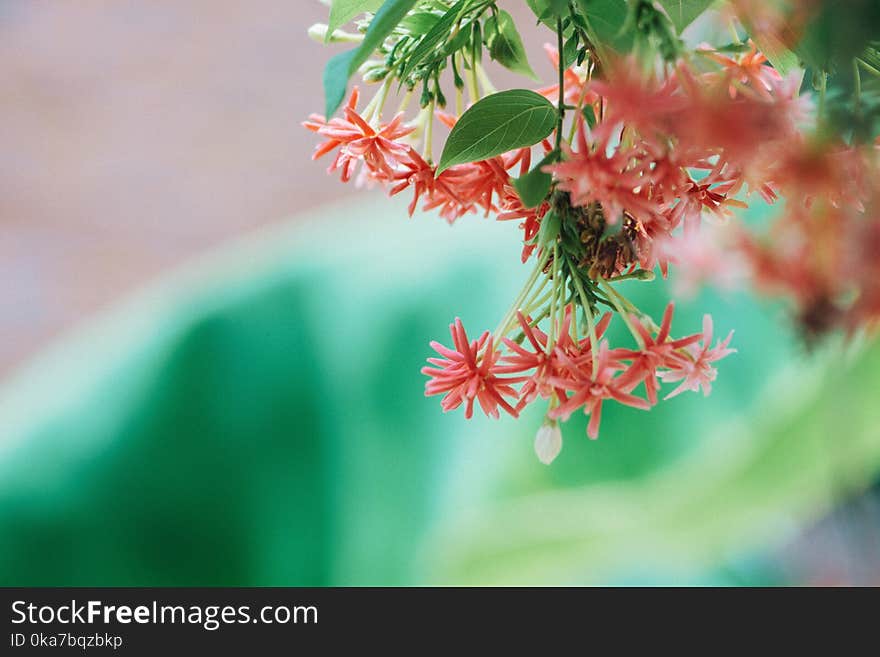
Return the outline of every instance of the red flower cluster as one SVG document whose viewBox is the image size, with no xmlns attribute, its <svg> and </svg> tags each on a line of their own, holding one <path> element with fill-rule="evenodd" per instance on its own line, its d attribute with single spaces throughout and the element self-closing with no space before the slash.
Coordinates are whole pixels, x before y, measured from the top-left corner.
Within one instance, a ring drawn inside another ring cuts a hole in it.
<svg viewBox="0 0 880 657">
<path fill-rule="evenodd" d="M 573 205 L 601 204 L 606 222 L 614 224 L 627 217 L 635 223 L 639 265 L 651 269 L 659 259 L 665 271 L 666 257 L 658 245 L 667 241 L 681 225 L 695 230 L 705 210 L 718 217 L 729 216 L 731 207 L 747 207 L 733 196 L 746 185 L 758 190 L 767 201 L 776 200 L 773 179 L 766 176 L 768 163 L 798 134 L 797 124 L 804 114 L 803 102 L 794 100 L 791 85 L 763 63 L 767 60 L 753 48 L 737 59 L 703 50 L 709 59 L 723 66 L 699 75 L 683 65 L 662 82 L 644 78 L 631 60 L 621 63 L 606 79 L 588 84 L 596 98 L 594 110 L 601 118 L 592 129 L 579 122 L 576 149 L 563 145 L 567 158 L 545 168 L 558 179 L 558 189 L 569 192 Z M 628 265 L 621 263 L 616 274 Z"/>
<path fill-rule="evenodd" d="M 390 123 L 373 126 L 356 111 L 359 92 L 355 89 L 344 109 L 345 118 L 335 118 L 328 121 L 320 115 L 312 115 L 302 126 L 329 139 L 316 148 L 313 160 L 337 150 L 336 156 L 328 171 L 341 170 L 343 183 L 352 178 L 358 163 L 364 163 L 363 178 L 384 185 L 392 196 L 412 187 L 413 199 L 408 209 L 412 216 L 421 200 L 423 211 L 437 210 L 450 224 L 466 214 L 481 212 L 486 216 L 500 212 L 499 219 L 522 218 L 527 242 L 533 237 L 545 208 L 524 209 L 512 185 L 509 171 L 518 166 L 520 175 L 530 169 L 531 149 L 523 149 L 482 161 L 452 166 L 436 176 L 436 166 L 428 162 L 403 140 L 416 129 L 402 124 L 402 115 L 397 115 Z M 527 247 L 524 259 L 533 247 Z"/>
<path fill-rule="evenodd" d="M 451 224 L 468 213 L 518 221 L 523 231 L 522 262 L 534 255 L 534 270 L 498 330 L 470 341 L 459 319 L 450 326 L 453 348 L 431 342 L 440 357 L 428 358 L 426 395 L 441 395 L 444 412 L 465 405 L 465 417 L 472 417 L 475 401 L 488 416 L 499 417 L 501 409 L 514 417 L 537 398 L 548 400 L 547 420 L 535 443 L 541 460 L 551 461 L 562 444 L 557 422 L 580 410 L 589 415 L 588 436 L 597 438 L 604 401 L 646 410 L 660 402 L 662 384 L 675 384 L 664 400 L 692 390 L 709 394 L 717 373 L 714 364 L 731 353 L 730 335 L 713 343 L 713 321 L 707 314 L 700 333 L 677 338 L 671 336 L 672 303 L 658 327 L 615 289 L 620 278 L 652 279 L 655 266 L 665 275 L 671 262 L 682 271 L 684 281 L 710 280 L 722 286 L 750 278 L 759 289 L 791 298 L 806 334 L 819 334 L 839 325 L 851 330 L 880 321 L 880 197 L 875 182 L 880 172 L 880 147 L 846 145 L 804 134 L 813 119 L 810 97 L 799 95 L 800 79 L 782 77 L 751 42 L 734 56 L 702 46 L 687 59 L 664 69 L 644 67 L 634 58 L 612 61 L 593 59 L 559 72 L 559 83 L 537 91 L 559 107 L 556 147 L 545 139 L 536 150 L 549 157 L 543 171 L 551 175 L 543 202 L 526 208 L 513 183 L 532 169 L 532 147 L 446 168 L 439 174 L 430 156 L 435 118 L 452 130 L 458 118 L 436 109 L 432 100 L 409 125 L 400 113 L 389 123 L 380 122 L 389 82 L 360 114 L 356 89 L 339 118 L 312 117 L 303 125 L 325 138 L 313 157 L 336 153 L 330 168 L 348 182 L 360 166 L 359 181 L 379 184 L 392 196 L 412 190 L 409 212 L 435 210 Z M 720 230 L 753 192 L 771 204 L 784 197 L 785 209 L 762 238 L 739 225 Z M 613 315 L 600 316 L 599 304 L 615 310 L 634 337 L 635 348 L 611 347 L 603 336 Z M 471 99 L 478 102 L 477 67 L 472 67 Z M 547 56 L 558 67 L 560 54 L 548 46 Z M 455 106 L 464 106 L 460 88 Z"/>
<path fill-rule="evenodd" d="M 426 395 L 446 394 L 441 405 L 446 412 L 467 403 L 466 417 L 471 417 L 474 398 L 478 400 L 485 413 L 497 418 L 499 406 L 514 417 L 528 404 L 540 397 L 551 400 L 550 419 L 567 419 L 579 409 L 590 416 L 587 433 L 592 438 L 598 437 L 603 402 L 611 400 L 646 411 L 658 402 L 659 381 L 682 383 L 665 398 L 673 397 L 684 391 L 702 389 L 707 394 L 717 373 L 712 363 L 735 351 L 728 347 L 730 336 L 712 346 L 712 322 L 708 314 L 704 319 L 703 332 L 678 339 L 670 338 L 673 305 L 669 303 L 660 327 L 652 333 L 636 316 L 630 317 L 642 339 L 638 349 L 611 349 L 602 337 L 612 317 L 607 313 L 594 328 L 595 334 L 579 340 L 572 336 L 573 305 L 566 306 L 563 319 L 556 328 L 559 337 L 553 342 L 529 317 L 517 314 L 523 337 L 522 344 L 507 338 L 502 339 L 510 354 L 502 356 L 488 331 L 470 344 L 459 318 L 450 328 L 454 350 L 432 341 L 432 347 L 444 358 L 429 358 L 430 366 L 421 371 L 432 379 L 426 383 Z M 633 390 L 644 382 L 647 399 L 632 395 Z M 515 408 L 504 397 L 518 400 Z M 517 392 L 513 386 L 522 384 Z"/>
</svg>

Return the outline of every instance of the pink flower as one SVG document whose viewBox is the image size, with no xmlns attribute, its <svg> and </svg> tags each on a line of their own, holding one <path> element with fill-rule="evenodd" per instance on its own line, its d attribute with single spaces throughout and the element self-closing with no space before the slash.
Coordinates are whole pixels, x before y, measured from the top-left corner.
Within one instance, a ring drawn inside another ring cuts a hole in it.
<svg viewBox="0 0 880 657">
<path fill-rule="evenodd" d="M 750 51 L 740 54 L 736 59 L 713 50 L 703 51 L 712 59 L 721 64 L 722 70 L 720 74 L 709 74 L 709 79 L 718 79 L 722 81 L 729 81 L 729 93 L 731 98 L 735 98 L 745 85 L 763 99 L 770 100 L 772 96 L 771 92 L 779 85 L 783 79 L 779 72 L 767 65 L 768 61 L 765 55 L 758 51 L 753 41 L 749 40 Z"/>
<path fill-rule="evenodd" d="M 732 245 L 727 233 L 709 223 L 690 230 L 685 230 L 682 236 L 664 238 L 658 241 L 657 247 L 658 255 L 677 265 L 677 274 L 674 280 L 674 289 L 679 297 L 693 297 L 701 286 L 708 283 L 722 290 L 730 290 L 747 277 L 747 267 L 743 257 Z"/>
<path fill-rule="evenodd" d="M 463 207 L 463 203 L 449 183 L 449 176 L 435 177 L 436 167 L 424 160 L 414 149 L 410 147 L 407 158 L 387 181 L 392 186 L 389 192 L 389 196 L 393 196 L 411 187 L 413 188 L 413 197 L 408 209 L 411 217 L 414 213 L 420 200 L 424 197 L 427 205 L 441 198 L 441 204 L 447 204 L 451 207 L 456 208 Z"/>
<path fill-rule="evenodd" d="M 585 414 L 591 415 L 587 430 L 588 435 L 592 440 L 598 437 L 603 402 L 609 398 L 626 405 L 645 410 L 650 410 L 650 404 L 645 400 L 628 393 L 637 385 L 616 375 L 626 367 L 617 356 L 609 350 L 607 343 L 603 341 L 598 352 L 595 372 L 592 363 L 592 356 L 574 360 L 564 355 L 560 355 L 560 359 L 567 369 L 568 377 L 551 377 L 549 383 L 573 392 L 571 396 L 563 400 L 560 406 L 548 412 L 548 416 L 554 419 L 561 418 L 566 421 L 575 410 L 583 408 Z"/>
<path fill-rule="evenodd" d="M 657 200 L 651 199 L 646 193 L 651 181 L 650 162 L 641 158 L 642 152 L 634 147 L 615 146 L 609 154 L 609 144 L 613 126 L 600 123 L 592 133 L 588 142 L 584 120 L 580 120 L 578 126 L 578 150 L 574 151 L 566 145 L 562 145 L 567 157 L 565 161 L 546 166 L 544 170 L 557 176 L 559 189 L 569 192 L 572 204 L 582 206 L 598 201 L 602 206 L 606 221 L 613 224 L 620 220 L 625 210 L 640 220 L 643 216 L 646 223 L 655 214 L 662 211 L 662 207 Z"/>
<path fill-rule="evenodd" d="M 309 120 L 303 123 L 305 127 L 329 139 L 318 147 L 312 159 L 317 159 L 339 147 L 339 151 L 328 172 L 340 169 L 342 182 L 349 182 L 357 163 L 363 161 L 369 172 L 387 178 L 394 176 L 394 167 L 407 158 L 409 150 L 408 146 L 397 141 L 412 132 L 414 128 L 402 125 L 404 115 L 400 114 L 390 122 L 375 128 L 362 118 L 355 109 L 358 98 L 358 93 L 356 88 L 343 110 L 345 118 L 334 118 L 329 121 L 318 115 L 312 115 Z"/>
<path fill-rule="evenodd" d="M 636 128 L 646 138 L 652 138 L 657 134 L 668 135 L 670 126 L 676 123 L 681 113 L 688 103 L 688 99 L 682 95 L 677 77 L 671 76 L 661 82 L 643 75 L 639 64 L 634 57 L 628 57 L 615 63 L 607 73 L 606 79 L 593 79 L 590 84 L 590 89 L 600 95 L 607 104 L 606 114 L 603 120 L 615 123 L 624 123 Z"/>
<path fill-rule="evenodd" d="M 690 344 L 675 353 L 671 362 L 666 364 L 670 369 L 659 374 L 662 381 L 667 382 L 683 381 L 680 385 L 663 399 L 669 399 L 687 390 L 697 391 L 701 387 L 706 397 L 711 391 L 711 383 L 717 377 L 717 371 L 711 364 L 736 351 L 727 347 L 734 333 L 732 331 L 723 341 L 719 341 L 714 347 L 710 347 L 713 334 L 713 325 L 711 316 L 707 314 L 703 320 L 702 346 L 695 344 Z"/>
<path fill-rule="evenodd" d="M 445 394 L 441 404 L 444 412 L 455 409 L 465 402 L 466 406 L 465 418 L 472 418 L 474 399 L 478 401 L 485 415 L 499 418 L 498 406 L 516 418 L 519 412 L 504 399 L 505 395 L 516 399 L 517 393 L 510 384 L 523 381 L 527 377 L 513 378 L 499 378 L 496 362 L 499 356 L 487 331 L 479 339 L 470 342 L 459 318 L 449 327 L 455 349 L 450 349 L 435 341 L 430 346 L 444 358 L 428 358 L 428 362 L 436 367 L 424 367 L 421 372 L 432 378 L 425 384 L 425 396 Z"/>
<path fill-rule="evenodd" d="M 566 366 L 562 363 L 561 358 L 578 359 L 591 356 L 591 343 L 588 337 L 577 343 L 571 338 L 570 331 L 574 312 L 572 304 L 565 307 L 563 320 L 556 328 L 556 342 L 548 348 L 548 335 L 531 324 L 531 320 L 517 311 L 517 317 L 525 338 L 531 346 L 531 350 L 504 337 L 504 343 L 512 353 L 501 358 L 506 364 L 498 369 L 498 373 L 520 373 L 534 370 L 532 374 L 521 388 L 518 410 L 535 400 L 538 395 L 546 399 L 554 393 L 560 399 L 565 399 L 565 388 L 549 384 L 551 378 L 565 378 L 567 374 Z M 607 312 L 595 327 L 597 337 L 602 337 L 611 319 L 611 314 Z"/>
<path fill-rule="evenodd" d="M 625 387 L 630 384 L 635 385 L 644 381 L 647 397 L 651 405 L 657 405 L 659 386 L 657 378 L 658 368 L 673 366 L 677 364 L 676 351 L 698 341 L 702 337 L 698 334 L 674 340 L 669 340 L 674 305 L 671 301 L 665 310 L 660 328 L 654 338 L 638 318 L 632 316 L 632 323 L 644 342 L 644 347 L 637 350 L 619 349 L 612 350 L 617 359 L 632 359 L 630 366 L 620 378 L 620 383 Z"/>
</svg>

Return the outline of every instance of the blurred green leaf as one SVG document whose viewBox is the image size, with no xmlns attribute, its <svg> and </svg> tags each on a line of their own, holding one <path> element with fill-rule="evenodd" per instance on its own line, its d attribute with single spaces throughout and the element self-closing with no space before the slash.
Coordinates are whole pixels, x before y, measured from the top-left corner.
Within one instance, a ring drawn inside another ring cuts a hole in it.
<svg viewBox="0 0 880 657">
<path fill-rule="evenodd" d="M 437 398 L 424 399 L 421 366 L 455 314 L 476 331 L 495 325 L 530 267 L 519 263 L 520 232 L 510 224 L 462 221 L 452 230 L 432 216 L 407 223 L 405 206 L 367 195 L 356 204 L 320 209 L 287 226 L 241 242 L 145 291 L 42 356 L 0 391 L 0 583 L 7 585 L 335 585 L 488 582 L 762 583 L 717 567 L 778 543 L 877 476 L 880 469 L 875 391 L 880 381 L 880 345 L 841 359 L 837 351 L 811 365 L 780 325 L 777 308 L 711 292 L 676 307 L 675 333 L 698 330 L 702 312 L 712 312 L 719 334 L 735 326 L 737 354 L 722 362 L 712 396 L 683 395 L 647 413 L 609 404 L 599 441 L 586 440 L 582 415 L 565 425 L 565 449 L 551 468 L 537 462 L 531 444 L 545 409 L 536 406 L 519 421 L 441 413 Z M 657 281 L 622 283 L 624 294 L 657 319 L 668 293 Z M 613 322 L 608 335 L 613 344 L 625 344 L 626 330 Z"/>
<path fill-rule="evenodd" d="M 374 53 L 414 6 L 417 0 L 386 0 L 373 18 L 362 42 L 356 49 L 334 56 L 327 65 L 323 75 L 325 94 L 326 118 L 332 117 L 344 99 L 349 79 Z"/>
<path fill-rule="evenodd" d="M 579 8 L 587 21 L 591 39 L 599 50 L 599 54 L 606 59 L 601 50 L 608 47 L 620 53 L 628 52 L 632 46 L 633 40 L 631 32 L 624 29 L 629 10 L 625 0 L 577 0 Z"/>
<path fill-rule="evenodd" d="M 504 10 L 500 10 L 485 22 L 484 31 L 487 45 L 491 58 L 512 71 L 529 77 L 535 80 L 538 79 L 528 61 L 527 54 L 513 20 L 509 13 Z"/>
<path fill-rule="evenodd" d="M 333 0 L 331 5 L 328 23 L 327 40 L 333 31 L 344 25 L 359 15 L 376 10 L 382 6 L 384 0 Z"/>
<path fill-rule="evenodd" d="M 716 0 L 660 0 L 660 3 L 665 10 L 672 21 L 677 31 L 680 33 L 714 3 Z"/>
<path fill-rule="evenodd" d="M 513 496 L 489 506 L 475 507 L 446 527 L 433 555 L 442 566 L 434 574 L 435 581 L 466 583 L 595 583 L 624 572 L 633 565 L 660 572 L 715 563 L 727 553 L 782 541 L 797 524 L 811 521 L 830 508 L 838 497 L 866 489 L 880 470 L 880 440 L 875 429 L 880 423 L 880 408 L 872 402 L 880 377 L 880 343 L 875 343 L 843 367 L 838 357 L 828 357 L 823 367 L 793 366 L 769 380 L 751 414 L 740 421 L 725 419 L 726 429 L 718 426 L 697 453 L 640 482 L 618 483 Z"/>
</svg>

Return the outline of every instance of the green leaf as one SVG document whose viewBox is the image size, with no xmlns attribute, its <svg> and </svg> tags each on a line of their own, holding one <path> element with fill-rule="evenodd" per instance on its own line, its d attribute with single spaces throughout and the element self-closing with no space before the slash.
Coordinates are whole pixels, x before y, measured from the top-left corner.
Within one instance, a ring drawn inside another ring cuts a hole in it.
<svg viewBox="0 0 880 657">
<path fill-rule="evenodd" d="M 524 207 L 529 208 L 535 207 L 542 203 L 549 193 L 552 181 L 552 176 L 542 170 L 544 166 L 556 162 L 559 156 L 557 151 L 553 151 L 545 156 L 533 169 L 522 176 L 512 181 Z"/>
<path fill-rule="evenodd" d="M 355 49 L 338 54 L 329 60 L 324 70 L 323 77 L 326 111 L 325 117 L 329 119 L 333 115 L 344 99 L 352 61 L 356 52 Z"/>
<path fill-rule="evenodd" d="M 710 6 L 716 0 L 660 0 L 660 4 L 665 10 L 679 34 Z"/>
<path fill-rule="evenodd" d="M 556 242 L 560 232 L 561 226 L 561 216 L 552 210 L 542 220 L 537 239 L 538 244 L 544 246 L 549 246 Z"/>
<path fill-rule="evenodd" d="M 798 56 L 809 65 L 833 74 L 838 74 L 849 77 L 852 69 L 852 58 L 860 55 L 872 40 L 877 40 L 880 23 L 880 4 L 875 0 L 849 0 L 845 3 L 822 3 L 810 21 L 801 40 L 794 49 Z"/>
<path fill-rule="evenodd" d="M 572 36 L 568 38 L 564 44 L 563 49 L 562 58 L 564 67 L 567 68 L 571 67 L 576 62 L 579 52 L 579 47 L 580 45 L 577 31 Z"/>
<path fill-rule="evenodd" d="M 325 68 L 324 79 L 326 110 L 327 119 L 335 113 L 345 96 L 349 79 L 385 40 L 412 8 L 418 0 L 386 0 L 374 17 L 360 46 L 353 50 L 333 57 Z"/>
<path fill-rule="evenodd" d="M 483 160 L 520 148 L 534 145 L 549 135 L 554 129 L 558 115 L 557 110 L 546 98 L 532 91 L 521 89 L 514 89 L 493 94 L 480 100 L 465 112 L 452 130 L 446 143 L 441 158 L 437 174 L 450 167 L 459 164 Z"/>
<path fill-rule="evenodd" d="M 419 12 L 407 15 L 399 25 L 415 36 L 425 35 L 437 24 L 441 17 L 435 13 L 427 12 Z"/>
<path fill-rule="evenodd" d="M 409 56 L 401 76 L 401 81 L 405 80 L 420 63 L 442 43 L 451 36 L 451 30 L 461 16 L 463 11 L 471 0 L 461 0 L 451 7 L 444 15 L 437 20 L 435 24 L 424 36 Z"/>
<path fill-rule="evenodd" d="M 537 18 L 549 27 L 555 30 L 556 24 L 556 17 L 563 17 L 569 14 L 566 0 L 525 0 Z"/>
<path fill-rule="evenodd" d="M 590 105 L 585 105 L 581 111 L 583 116 L 586 121 L 589 128 L 594 128 L 597 122 L 597 121 L 593 107 Z"/>
<path fill-rule="evenodd" d="M 485 26 L 486 41 L 491 58 L 512 71 L 536 79 L 538 78 L 529 64 L 524 46 L 512 18 L 508 12 L 501 10 L 486 21 Z"/>
<path fill-rule="evenodd" d="M 602 51 L 607 47 L 621 53 L 627 52 L 631 48 L 633 40 L 631 32 L 624 30 L 628 13 L 628 7 L 625 0 L 577 0 L 580 9 L 588 25 L 588 33 L 597 47 L 600 58 L 606 59 Z"/>
<path fill-rule="evenodd" d="M 333 0 L 328 21 L 327 40 L 334 31 L 344 25 L 360 14 L 377 10 L 382 4 L 384 0 Z"/>
</svg>

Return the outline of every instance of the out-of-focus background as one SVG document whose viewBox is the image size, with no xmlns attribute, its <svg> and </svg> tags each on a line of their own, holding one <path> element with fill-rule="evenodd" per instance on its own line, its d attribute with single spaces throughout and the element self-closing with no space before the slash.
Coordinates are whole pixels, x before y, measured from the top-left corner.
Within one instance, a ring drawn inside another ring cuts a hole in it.
<svg viewBox="0 0 880 657">
<path fill-rule="evenodd" d="M 876 494 L 880 457 L 876 391 L 880 385 L 878 346 L 834 346 L 809 356 L 789 331 L 783 309 L 742 295 L 706 293 L 679 306 L 677 322 L 697 328 L 703 311 L 712 311 L 719 331 L 736 328 L 737 355 L 725 360 L 712 398 L 688 396 L 648 413 L 609 409 L 599 442 L 586 441 L 581 419 L 567 427 L 563 455 L 548 469 L 530 454 L 539 416 L 497 423 L 441 414 L 436 399 L 422 399 L 420 364 L 455 313 L 472 326 L 492 326 L 521 280 L 515 227 L 472 219 L 450 229 L 434 216 L 407 221 L 401 205 L 341 184 L 308 159 L 316 140 L 298 122 L 321 106 L 321 69 L 332 51 L 305 38 L 305 29 L 326 17 L 326 7 L 308 0 L 129 2 L 1 2 L 0 23 L 0 388 L 0 584 L 279 584 L 560 583 L 880 584 L 880 512 Z M 523 3 L 509 2 L 540 73 L 550 75 Z M 664 290 L 661 281 L 632 291 L 648 309 L 662 311 Z"/>
<path fill-rule="evenodd" d="M 328 50 L 304 36 L 308 25 L 326 19 L 327 8 L 314 0 L 202 1 L 88 0 L 72 3 L 2 1 L 0 5 L 0 117 L 0 375 L 6 375 L 55 335 L 162 272 L 237 235 L 351 193 L 324 174 L 324 167 L 307 163 L 315 141 L 298 123 L 321 106 L 321 72 Z"/>
</svg>

